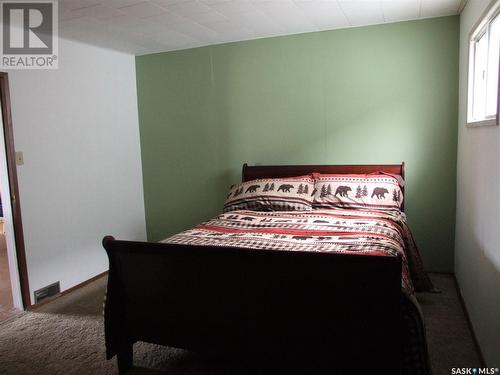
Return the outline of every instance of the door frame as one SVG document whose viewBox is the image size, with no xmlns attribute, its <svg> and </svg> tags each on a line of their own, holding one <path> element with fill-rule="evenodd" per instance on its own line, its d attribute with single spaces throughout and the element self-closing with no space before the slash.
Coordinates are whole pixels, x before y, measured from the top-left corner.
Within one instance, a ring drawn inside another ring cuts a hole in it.
<svg viewBox="0 0 500 375">
<path fill-rule="evenodd" d="M 8 73 L 4 72 L 0 72 L 0 99 L 2 110 L 3 129 L 5 145 L 5 151 L 9 184 L 11 205 L 15 244 L 15 249 L 17 256 L 17 262 L 20 285 L 22 301 L 25 309 L 31 306 L 31 301 L 24 241 L 19 194 L 13 130 L 12 121 Z"/>
</svg>

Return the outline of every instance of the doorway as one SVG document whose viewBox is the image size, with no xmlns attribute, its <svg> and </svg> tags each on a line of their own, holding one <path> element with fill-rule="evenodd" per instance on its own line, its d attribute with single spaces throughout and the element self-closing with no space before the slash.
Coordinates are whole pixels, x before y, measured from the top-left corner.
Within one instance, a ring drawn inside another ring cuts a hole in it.
<svg viewBox="0 0 500 375">
<path fill-rule="evenodd" d="M 7 319 L 16 314 L 18 310 L 14 305 L 9 267 L 7 252 L 7 247 L 4 230 L 4 224 L 3 213 L 0 208 L 0 280 L 0 321 Z"/>
<path fill-rule="evenodd" d="M 0 321 L 10 318 L 31 305 L 23 237 L 16 164 L 10 102 L 8 74 L 0 72 L 0 118 L 1 122 L 0 131 L 0 195 L 1 205 L 0 228 Z"/>
</svg>

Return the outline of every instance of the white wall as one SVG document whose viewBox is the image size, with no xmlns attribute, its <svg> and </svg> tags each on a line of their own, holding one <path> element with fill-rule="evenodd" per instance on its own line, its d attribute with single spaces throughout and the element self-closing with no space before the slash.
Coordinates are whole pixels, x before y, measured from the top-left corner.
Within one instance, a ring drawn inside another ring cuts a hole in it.
<svg viewBox="0 0 500 375">
<path fill-rule="evenodd" d="M 456 275 L 480 345 L 488 366 L 498 367 L 500 363 L 500 127 L 465 128 L 466 108 L 468 50 L 468 35 L 474 25 L 492 0 L 469 0 L 461 16 L 460 37 L 459 130 L 458 134 L 457 209 L 455 261 Z"/>
<path fill-rule="evenodd" d="M 18 166 L 19 188 L 30 286 L 32 297 L 34 290 L 59 280 L 63 291 L 108 269 L 108 261 L 100 242 L 104 235 L 111 234 L 118 238 L 142 240 L 146 238 L 141 165 L 134 56 L 61 39 L 59 50 L 59 69 L 54 71 L 9 71 L 14 134 L 16 150 L 24 153 L 24 166 Z"/>
</svg>

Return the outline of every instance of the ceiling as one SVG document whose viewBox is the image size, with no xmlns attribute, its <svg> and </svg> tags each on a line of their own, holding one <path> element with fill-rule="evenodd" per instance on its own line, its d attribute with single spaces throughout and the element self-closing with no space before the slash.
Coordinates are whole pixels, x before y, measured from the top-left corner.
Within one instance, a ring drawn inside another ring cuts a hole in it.
<svg viewBox="0 0 500 375">
<path fill-rule="evenodd" d="M 138 55 L 258 38 L 333 29 L 458 14 L 462 7 L 463 0 L 148 0 L 59 0 L 59 33 L 63 37 Z"/>
</svg>

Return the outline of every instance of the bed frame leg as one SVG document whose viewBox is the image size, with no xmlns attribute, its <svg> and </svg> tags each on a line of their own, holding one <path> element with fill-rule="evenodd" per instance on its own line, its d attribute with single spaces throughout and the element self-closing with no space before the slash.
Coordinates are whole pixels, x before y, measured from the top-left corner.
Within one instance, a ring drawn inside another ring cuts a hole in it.
<svg viewBox="0 0 500 375">
<path fill-rule="evenodd" d="M 133 345 L 131 342 L 130 344 L 126 344 L 121 347 L 117 354 L 117 359 L 119 374 L 124 374 L 133 367 Z"/>
</svg>

